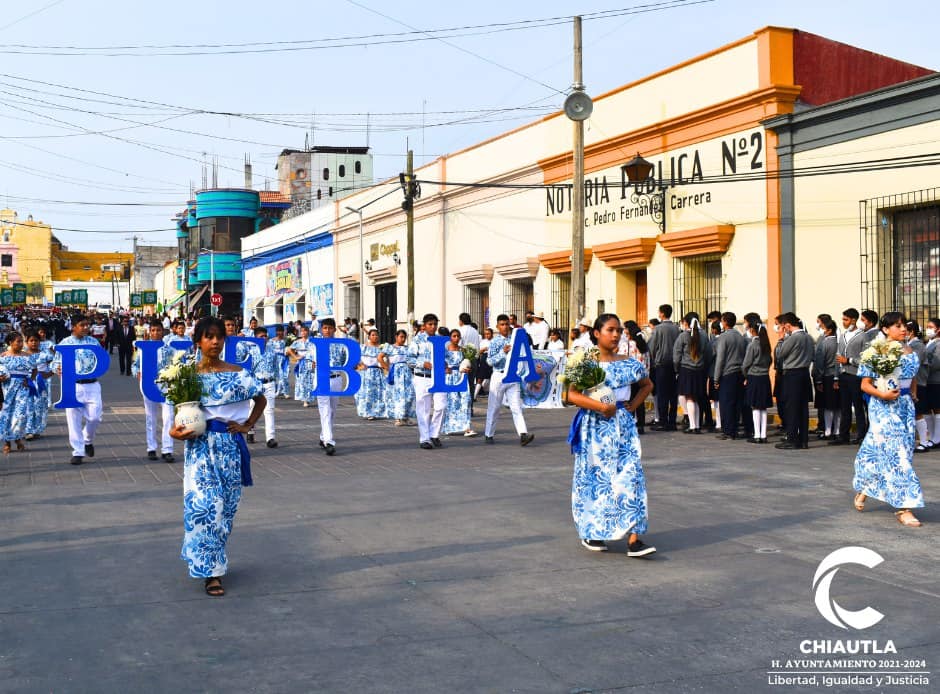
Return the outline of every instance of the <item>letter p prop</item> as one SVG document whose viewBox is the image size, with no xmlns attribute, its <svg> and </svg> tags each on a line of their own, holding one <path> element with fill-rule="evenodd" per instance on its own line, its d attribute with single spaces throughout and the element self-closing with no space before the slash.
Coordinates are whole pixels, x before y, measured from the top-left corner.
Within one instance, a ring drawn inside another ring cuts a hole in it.
<svg viewBox="0 0 940 694">
<path fill-rule="evenodd" d="M 61 355 L 61 397 L 54 407 L 60 409 L 83 407 L 82 403 L 77 400 L 76 393 L 76 383 L 79 379 L 83 380 L 97 378 L 107 373 L 110 365 L 110 358 L 107 351 L 97 344 L 87 345 L 56 345 L 56 352 Z M 82 350 L 92 352 L 96 359 L 96 366 L 92 372 L 79 376 L 76 372 L 76 352 Z"/>
</svg>

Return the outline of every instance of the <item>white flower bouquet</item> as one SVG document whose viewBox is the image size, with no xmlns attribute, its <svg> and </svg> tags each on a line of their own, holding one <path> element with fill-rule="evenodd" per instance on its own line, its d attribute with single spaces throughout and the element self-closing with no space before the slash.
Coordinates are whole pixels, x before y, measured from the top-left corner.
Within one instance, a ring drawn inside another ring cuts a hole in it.
<svg viewBox="0 0 940 694">
<path fill-rule="evenodd" d="M 860 363 L 868 367 L 877 374 L 876 385 L 879 391 L 886 392 L 899 388 L 900 363 L 903 352 L 903 346 L 899 342 L 887 339 L 882 335 L 873 340 L 869 347 L 861 354 Z"/>
<path fill-rule="evenodd" d="M 472 368 L 473 361 L 478 357 L 478 351 L 473 345 L 466 345 L 460 349 L 463 357 L 463 359 L 459 366 L 459 370 L 469 372 Z"/>
<path fill-rule="evenodd" d="M 166 399 L 177 407 L 174 422 L 177 426 L 184 426 L 198 435 L 205 431 L 206 420 L 200 406 L 202 387 L 196 368 L 195 356 L 180 351 L 174 357 L 170 364 L 159 371 L 156 383 L 163 387 Z"/>
<path fill-rule="evenodd" d="M 600 351 L 595 347 L 577 351 L 569 357 L 565 365 L 565 371 L 558 376 L 558 382 L 566 386 L 574 385 L 581 393 L 593 399 L 606 404 L 614 403 L 612 390 L 604 384 L 606 373 L 599 365 Z"/>
</svg>

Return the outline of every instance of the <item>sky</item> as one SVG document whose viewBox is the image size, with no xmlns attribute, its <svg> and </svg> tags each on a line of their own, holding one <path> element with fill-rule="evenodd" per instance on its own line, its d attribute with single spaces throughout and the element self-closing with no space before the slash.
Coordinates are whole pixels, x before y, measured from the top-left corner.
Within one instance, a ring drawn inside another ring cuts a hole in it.
<svg viewBox="0 0 940 694">
<path fill-rule="evenodd" d="M 105 0 L 7 0 L 0 23 L 0 203 L 52 225 L 58 237 L 73 250 L 130 250 L 134 234 L 144 243 L 175 244 L 172 217 L 201 184 L 204 163 L 219 162 L 219 186 L 244 186 L 244 158 L 252 160 L 255 188 L 276 188 L 275 158 L 283 147 L 302 148 L 305 144 L 373 147 L 376 180 L 398 176 L 410 144 L 418 165 L 559 110 L 572 81 L 572 14 L 583 14 L 584 80 L 588 94 L 599 94 L 729 43 L 768 25 L 794 27 L 932 69 L 940 69 L 932 0 L 911 0 L 901 12 L 887 11 L 884 2 L 825 0 L 666 0 L 574 1 L 435 3 L 413 1 L 339 0 L 268 4 L 241 0 L 163 0 L 157 4 Z"/>
</svg>

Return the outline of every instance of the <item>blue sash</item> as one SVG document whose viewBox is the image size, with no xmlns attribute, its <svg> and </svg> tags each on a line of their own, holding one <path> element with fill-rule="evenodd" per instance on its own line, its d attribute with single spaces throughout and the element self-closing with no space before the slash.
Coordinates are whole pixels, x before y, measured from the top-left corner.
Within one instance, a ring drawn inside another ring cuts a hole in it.
<svg viewBox="0 0 940 694">
<path fill-rule="evenodd" d="M 10 374 L 10 378 L 21 379 L 25 381 L 26 385 L 31 396 L 36 397 L 38 393 L 36 386 L 28 375 L 22 374 Z"/>
<path fill-rule="evenodd" d="M 47 381 L 41 373 L 38 373 L 36 379 L 36 386 L 38 393 L 43 394 L 47 392 L 48 388 Z"/>
<path fill-rule="evenodd" d="M 399 366 L 403 366 L 408 367 L 407 362 L 403 361 L 392 364 L 391 363 L 386 380 L 389 386 L 393 386 L 395 378 L 395 367 Z"/>
<path fill-rule="evenodd" d="M 228 432 L 228 421 L 216 419 L 209 419 L 207 422 L 207 430 L 216 433 L 225 433 L 234 437 L 240 451 L 242 486 L 253 486 L 250 464 L 251 456 L 243 435 L 240 433 L 232 433 Z"/>
<path fill-rule="evenodd" d="M 570 425 L 567 441 L 573 454 L 577 454 L 582 452 L 581 432 L 580 431 L 583 418 L 588 411 L 579 407 Z M 625 409 L 628 401 L 618 401 L 616 404 L 617 409 Z"/>
</svg>

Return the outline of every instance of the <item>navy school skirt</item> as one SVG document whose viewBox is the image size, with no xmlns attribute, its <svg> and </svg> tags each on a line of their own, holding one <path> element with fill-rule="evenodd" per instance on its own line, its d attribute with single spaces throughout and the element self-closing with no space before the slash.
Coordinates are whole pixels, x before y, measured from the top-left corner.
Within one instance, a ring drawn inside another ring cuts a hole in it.
<svg viewBox="0 0 940 694">
<path fill-rule="evenodd" d="M 746 391 L 747 403 L 752 409 L 763 410 L 772 407 L 773 401 L 769 375 L 753 375 L 747 376 Z"/>
<path fill-rule="evenodd" d="M 697 400 L 703 399 L 706 394 L 706 383 L 707 375 L 704 368 L 697 369 L 693 369 L 686 367 L 680 367 L 678 375 L 677 386 L 677 394 L 687 397 L 692 397 Z"/>
</svg>

